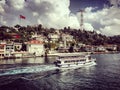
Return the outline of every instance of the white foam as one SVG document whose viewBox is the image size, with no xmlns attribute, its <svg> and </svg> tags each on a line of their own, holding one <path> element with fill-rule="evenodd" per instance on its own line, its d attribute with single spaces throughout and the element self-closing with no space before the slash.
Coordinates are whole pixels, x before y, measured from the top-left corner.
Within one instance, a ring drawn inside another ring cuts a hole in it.
<svg viewBox="0 0 120 90">
<path fill-rule="evenodd" d="M 55 65 L 41 65 L 39 66 L 35 66 L 27 67 L 17 68 L 13 68 L 4 70 L 4 72 L 0 72 L 0 76 L 8 75 L 12 75 L 26 73 L 34 73 L 47 71 L 54 70 L 58 68 L 58 67 L 53 66 Z"/>
</svg>

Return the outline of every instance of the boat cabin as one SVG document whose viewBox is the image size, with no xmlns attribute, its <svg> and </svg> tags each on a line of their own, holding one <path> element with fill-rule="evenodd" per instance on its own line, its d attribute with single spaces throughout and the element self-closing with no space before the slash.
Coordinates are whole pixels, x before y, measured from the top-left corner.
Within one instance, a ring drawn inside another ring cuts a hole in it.
<svg viewBox="0 0 120 90">
<path fill-rule="evenodd" d="M 56 66 L 65 66 L 65 65 L 69 66 L 74 65 L 72 66 L 76 65 L 83 64 L 89 61 L 91 61 L 91 56 L 89 54 L 81 53 L 63 53 L 65 54 L 61 54 L 57 55 L 56 63 L 55 61 Z"/>
</svg>

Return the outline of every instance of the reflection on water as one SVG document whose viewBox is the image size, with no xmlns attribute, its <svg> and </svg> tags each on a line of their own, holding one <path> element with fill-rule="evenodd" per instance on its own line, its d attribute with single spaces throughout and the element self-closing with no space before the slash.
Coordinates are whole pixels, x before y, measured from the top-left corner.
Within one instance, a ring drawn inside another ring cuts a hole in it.
<svg viewBox="0 0 120 90">
<path fill-rule="evenodd" d="M 20 67 L 8 69 L 5 70 L 0 72 L 1 76 L 0 77 L 0 85 L 1 83 L 0 90 L 2 87 L 2 90 L 39 90 L 120 90 L 120 54 L 103 54 L 99 55 L 94 55 L 91 57 L 96 58 L 96 61 L 97 65 L 89 67 L 84 67 L 77 69 L 73 69 L 62 71 L 55 73 L 56 69 L 56 67 L 52 64 L 55 59 L 56 58 L 47 58 L 49 59 L 41 58 L 30 58 L 18 59 L 14 60 L 0 61 L 1 62 L 3 62 L 7 64 L 12 63 L 39 63 L 43 65 L 29 65 L 24 67 Z M 5 82 L 7 81 L 11 81 L 11 83 Z M 15 86 L 19 89 L 13 89 L 16 87 L 13 86 Z M 21 80 L 21 77 L 25 77 L 23 78 Z M 43 76 L 42 77 L 42 78 L 39 77 Z M 3 76 L 6 75 L 8 76 Z M 29 81 L 26 81 L 27 80 Z M 20 84 L 21 83 L 23 84 Z M 32 88 L 33 87 L 35 88 Z"/>
<path fill-rule="evenodd" d="M 12 59 L 0 59 L 0 64 L 44 64 L 53 63 L 55 60 L 55 58 L 51 57 L 48 58 L 44 57 L 38 57 L 34 58 L 26 58 Z"/>
</svg>

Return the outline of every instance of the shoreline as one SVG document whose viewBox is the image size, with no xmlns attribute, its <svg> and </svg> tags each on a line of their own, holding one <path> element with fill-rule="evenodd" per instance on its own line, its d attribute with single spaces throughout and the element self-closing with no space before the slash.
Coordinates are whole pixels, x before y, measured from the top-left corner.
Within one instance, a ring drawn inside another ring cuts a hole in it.
<svg viewBox="0 0 120 90">
<path fill-rule="evenodd" d="M 93 52 L 90 54 L 119 54 L 120 52 L 120 51 L 113 51 L 109 52 Z"/>
<path fill-rule="evenodd" d="M 0 58 L 0 60 L 6 60 L 13 59 L 17 59 L 28 58 L 32 58 L 45 57 L 54 57 L 60 53 L 49 53 L 51 54 L 37 56 L 26 56 L 22 57 L 24 56 L 20 57 L 14 57 L 16 56 L 10 57 L 6 57 Z M 120 51 L 111 51 L 107 52 L 73 52 L 76 53 L 84 53 L 97 54 L 119 54 L 120 52 Z"/>
</svg>

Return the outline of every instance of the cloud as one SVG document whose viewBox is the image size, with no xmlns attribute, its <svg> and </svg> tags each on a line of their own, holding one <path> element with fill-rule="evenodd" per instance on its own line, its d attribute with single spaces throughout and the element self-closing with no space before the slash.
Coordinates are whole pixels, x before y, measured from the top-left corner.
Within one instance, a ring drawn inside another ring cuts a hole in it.
<svg viewBox="0 0 120 90">
<path fill-rule="evenodd" d="M 84 23 L 84 29 L 88 31 L 94 31 L 94 30 L 93 26 L 89 23 Z"/>
<path fill-rule="evenodd" d="M 95 30 L 99 30 L 100 33 L 101 31 L 101 33 L 109 36 L 114 35 L 120 35 L 120 28 L 119 30 L 120 26 L 120 16 L 119 18 L 120 12 L 120 8 L 115 6 L 111 6 L 113 7 L 106 8 L 100 9 L 102 10 L 98 10 L 95 12 L 93 12 L 95 8 L 91 7 L 87 7 L 85 10 L 86 12 L 84 14 L 84 21 L 88 23 L 92 28 L 93 26 Z M 116 4 L 114 1 L 115 5 L 116 5 Z M 111 3 L 113 3 L 112 1 Z"/>
<path fill-rule="evenodd" d="M 0 13 L 1 15 L 4 11 L 3 7 L 0 5 Z"/>
<path fill-rule="evenodd" d="M 120 4 L 120 0 L 109 0 L 110 4 L 114 6 L 114 7 L 118 7 Z"/>
<path fill-rule="evenodd" d="M 72 13 L 71 15 L 71 12 L 69 8 L 70 4 L 70 0 L 15 0 L 2 0 L 4 1 L 4 3 L 0 4 L 0 15 L 4 16 L 3 17 L 1 24 L 6 25 L 13 26 L 20 23 L 19 15 L 23 15 L 27 18 L 25 20 L 21 20 L 21 25 L 34 25 L 41 24 L 45 27 L 51 28 L 49 27 L 58 28 L 63 28 L 69 26 L 72 28 L 76 28 L 76 29 L 80 28 L 80 13 L 74 14 Z M 109 1 L 111 5 L 110 7 L 108 6 L 100 10 L 95 10 L 98 8 L 96 7 L 89 7 L 85 8 L 84 19 L 84 27 L 85 29 L 90 31 L 97 30 L 97 32 L 101 32 L 102 34 L 109 35 L 119 35 L 120 17 L 119 18 L 120 12 L 119 8 L 120 4 L 120 0 L 109 0 Z"/>
<path fill-rule="evenodd" d="M 79 23 L 76 16 L 73 14 L 74 15 L 70 15 L 70 10 L 69 8 L 70 4 L 70 0 L 16 0 L 18 1 L 12 0 L 6 0 L 6 3 L 0 7 L 0 10 L 5 12 L 3 16 L 3 21 L 7 22 L 6 23 L 6 25 L 13 26 L 17 24 L 19 24 L 20 20 L 19 21 L 19 16 L 20 14 L 25 16 L 26 18 L 26 20 L 21 20 L 21 25 L 28 25 L 43 24 L 44 27 L 48 27 L 48 28 L 52 27 L 57 28 L 63 28 L 69 26 L 71 26 L 73 28 L 79 28 Z M 1 13 L 3 13 L 4 12 L 0 12 Z"/>
<path fill-rule="evenodd" d="M 106 35 L 110 36 L 115 35 L 120 35 L 120 28 L 119 30 L 120 26 L 120 25 L 114 25 L 112 26 L 111 24 L 110 26 L 106 26 L 103 28 L 101 28 L 101 32 L 105 34 Z"/>
<path fill-rule="evenodd" d="M 6 0 L 6 4 L 11 8 L 17 9 L 17 10 L 25 8 L 24 7 L 24 2 L 26 1 L 22 0 L 16 0 L 18 1 L 12 0 Z"/>
</svg>

